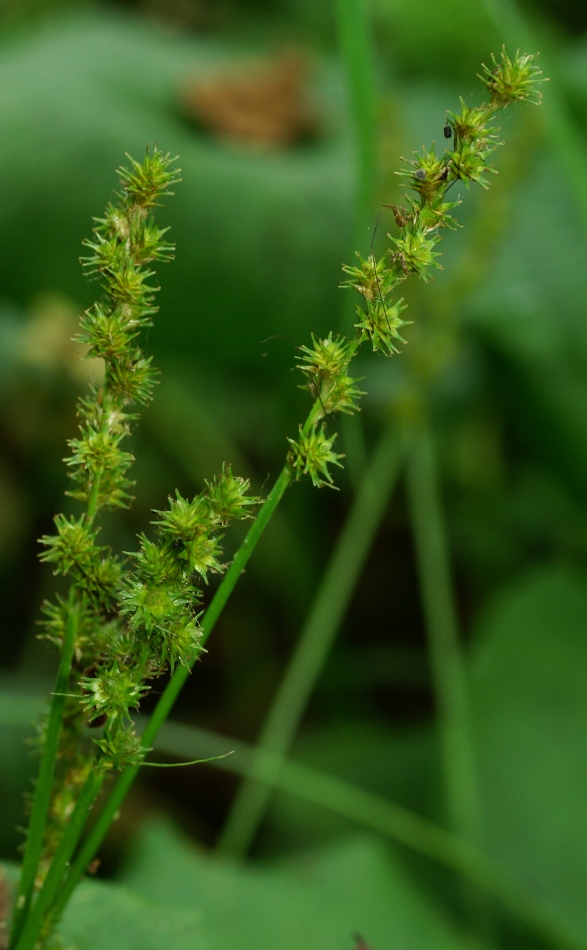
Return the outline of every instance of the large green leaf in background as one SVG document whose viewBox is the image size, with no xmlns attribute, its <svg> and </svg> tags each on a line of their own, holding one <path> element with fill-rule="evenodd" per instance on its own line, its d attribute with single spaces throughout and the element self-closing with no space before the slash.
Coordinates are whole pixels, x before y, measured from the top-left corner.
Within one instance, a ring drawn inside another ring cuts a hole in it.
<svg viewBox="0 0 587 950">
<path fill-rule="evenodd" d="M 562 567 L 544 568 L 511 581 L 495 595 L 474 634 L 471 659 L 471 692 L 475 744 L 483 802 L 485 846 L 489 854 L 517 877 L 545 910 L 558 917 L 562 927 L 587 944 L 587 906 L 585 899 L 587 862 L 587 578 Z M 369 788 L 441 821 L 441 783 L 432 743 L 427 747 L 425 732 L 405 733 L 403 740 L 372 727 L 370 737 L 366 724 L 362 728 L 362 753 L 353 748 L 353 737 L 361 732 L 357 723 L 335 733 L 309 729 L 298 743 L 294 755 L 320 768 Z M 308 804 L 277 794 L 270 815 L 270 846 L 283 839 L 291 843 L 340 832 L 346 826 Z M 400 763 L 404 774 L 395 774 L 390 763 Z"/>
<path fill-rule="evenodd" d="M 573 491 L 585 498 L 587 489 L 587 316 L 585 309 L 587 273 L 584 265 L 587 243 L 571 192 L 554 159 L 535 153 L 525 175 L 503 209 L 506 226 L 496 251 L 491 277 L 468 304 L 466 318 L 468 329 L 479 333 L 492 358 L 491 390 L 524 450 L 556 470 Z"/>
<path fill-rule="evenodd" d="M 587 942 L 587 903 L 584 896 L 587 877 L 587 580 L 563 569 L 544 570 L 512 585 L 497 597 L 479 629 L 472 663 L 472 685 L 476 745 L 480 764 L 486 826 L 486 843 L 491 854 L 517 874 L 542 902 Z"/>
<path fill-rule="evenodd" d="M 298 342 L 337 323 L 341 262 L 349 255 L 352 232 L 352 161 L 341 71 L 316 61 L 310 69 L 315 108 L 319 111 L 321 132 L 316 142 L 280 152 L 266 153 L 215 141 L 199 133 L 185 118 L 181 95 L 187 83 L 195 77 L 212 77 L 248 63 L 256 50 L 223 45 L 211 39 L 199 40 L 137 18 L 96 12 L 50 21 L 0 46 L 0 195 L 0 294 L 24 303 L 36 292 L 58 288 L 88 305 L 92 299 L 78 263 L 81 240 L 88 235 L 92 216 L 99 214 L 115 185 L 114 170 L 129 152 L 141 157 L 148 142 L 179 156 L 184 179 L 162 216 L 172 227 L 179 254 L 162 279 L 162 316 L 149 344 L 223 365 L 254 361 L 261 373 L 273 362 L 261 359 L 258 342 L 273 333 L 289 334 Z M 273 361 L 293 363 L 292 345 L 272 349 Z"/>
<path fill-rule="evenodd" d="M 163 904 L 154 897 L 146 898 L 130 891 L 122 886 L 89 879 L 77 888 L 66 910 L 59 929 L 65 946 L 77 950 L 164 950 L 171 947 L 175 950 L 209 950 L 209 944 L 203 940 L 201 932 L 201 914 L 191 908 Z M 13 884 L 17 878 L 16 866 L 9 865 L 0 869 Z"/>
<path fill-rule="evenodd" d="M 516 581 L 498 593 L 477 630 L 471 665 L 472 703 L 484 809 L 487 850 L 533 893 L 538 904 L 559 918 L 562 926 L 587 943 L 587 912 L 583 895 L 587 878 L 587 764 L 585 730 L 587 708 L 587 583 L 583 577 L 561 567 L 546 569 Z M 408 950 L 459 946 L 456 936 L 391 852 L 371 838 L 349 839 L 280 864 L 274 862 L 242 867 L 197 852 L 166 825 L 155 824 L 145 829 L 122 883 L 131 893 L 163 905 L 198 911 L 201 932 L 212 948 L 254 950 L 262 930 L 270 947 L 335 950 L 353 929 L 363 930 L 378 950 L 394 949 L 397 944 Z M 381 737 L 372 747 L 373 769 L 368 785 L 378 784 L 375 760 L 394 757 L 394 743 Z M 109 890 L 97 891 L 95 928 L 110 927 Z M 84 903 L 73 905 L 67 925 L 84 932 Z M 341 769 L 332 753 L 332 738 L 324 737 L 323 765 L 335 772 Z M 403 775 L 386 790 L 392 800 L 411 779 Z M 137 899 L 122 896 L 119 911 L 132 916 Z M 418 756 L 403 755 L 404 768 L 413 769 Z M 431 782 L 419 762 L 417 779 L 424 785 Z M 304 811 L 297 816 L 304 837 Z M 79 894 L 93 894 L 91 881 Z M 316 743 L 312 755 L 317 762 L 319 751 Z M 295 833 L 290 815 L 288 834 Z"/>
<path fill-rule="evenodd" d="M 378 950 L 422 950 L 426 948 L 457 950 L 462 946 L 458 935 L 441 912 L 420 893 L 388 848 L 370 837 L 352 838 L 324 851 L 304 855 L 280 866 L 242 867 L 223 859 L 215 859 L 191 848 L 167 824 L 155 823 L 145 829 L 133 862 L 125 876 L 125 885 L 145 898 L 165 902 L 167 906 L 199 910 L 202 932 L 212 950 L 258 950 L 259 946 L 292 950 L 351 950 L 354 932 L 360 932 Z"/>
<path fill-rule="evenodd" d="M 74 947 L 78 950 L 167 950 L 208 950 L 209 944 L 201 936 L 201 914 L 192 908 L 164 905 L 151 896 L 148 900 L 122 887 L 91 881 L 82 884 L 76 892 L 65 915 L 61 929 L 66 946 Z"/>
</svg>

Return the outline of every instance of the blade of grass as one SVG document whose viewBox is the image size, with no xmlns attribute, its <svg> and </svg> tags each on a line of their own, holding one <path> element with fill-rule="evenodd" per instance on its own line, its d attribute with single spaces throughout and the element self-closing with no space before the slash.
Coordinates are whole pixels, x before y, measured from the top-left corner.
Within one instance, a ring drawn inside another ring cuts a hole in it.
<svg viewBox="0 0 587 950">
<path fill-rule="evenodd" d="M 36 782 L 23 862 L 15 904 L 11 937 L 12 944 L 17 940 L 30 907 L 39 863 L 41 857 L 44 833 L 46 826 L 55 771 L 65 702 L 65 695 L 68 691 L 78 620 L 78 611 L 73 604 L 73 591 L 70 595 L 68 619 L 65 628 L 63 646 L 47 725 L 40 766 Z"/>
<path fill-rule="evenodd" d="M 73 812 L 65 826 L 61 839 L 40 892 L 36 898 L 24 923 L 18 940 L 11 944 L 17 950 L 32 950 L 36 947 L 39 936 L 52 916 L 51 910 L 56 894 L 72 853 L 87 821 L 89 811 L 92 807 L 103 783 L 104 778 L 102 774 L 92 770 L 80 792 Z"/>
<path fill-rule="evenodd" d="M 281 472 L 241 545 L 205 613 L 201 623 L 202 635 L 201 643 L 205 644 L 269 521 L 293 477 L 293 470 L 287 464 Z M 104 805 L 101 812 L 65 876 L 56 883 L 48 906 L 52 915 L 59 917 L 77 883 L 101 844 L 141 766 L 135 766 L 127 769 L 120 775 Z M 160 698 L 150 718 L 142 737 L 142 745 L 149 750 L 161 726 L 168 716 L 191 671 L 186 667 L 180 666 L 176 670 Z M 79 842 L 83 828 L 79 827 L 77 838 L 69 840 L 70 850 L 67 860 L 70 860 Z M 317 410 L 315 405 L 304 426 L 309 428 L 314 414 Z"/>
<path fill-rule="evenodd" d="M 340 45 L 346 73 L 355 148 L 357 179 L 357 225 L 359 232 L 359 244 L 355 244 L 353 249 L 364 247 L 363 230 L 373 209 L 376 175 L 376 102 L 373 64 L 374 60 L 366 0 L 337 0 L 337 15 Z"/>
<path fill-rule="evenodd" d="M 465 668 L 461 650 L 450 572 L 449 557 L 440 498 L 434 445 L 429 427 L 425 422 L 415 436 L 407 471 L 409 505 L 425 619 L 428 634 L 431 666 L 437 699 L 447 787 L 447 802 L 452 826 L 471 841 L 479 837 L 479 811 L 472 741 L 470 731 Z"/>
<path fill-rule="evenodd" d="M 584 946 L 514 878 L 480 852 L 465 843 L 458 837 L 410 811 L 304 764 L 288 761 L 271 753 L 265 753 L 269 759 L 278 759 L 278 764 L 272 768 L 272 788 L 295 796 L 355 822 L 361 827 L 368 828 L 474 880 L 503 904 L 519 923 L 537 936 L 552 950 L 584 950 Z M 192 726 L 168 721 L 162 727 L 154 743 L 155 749 L 162 754 L 179 758 L 208 758 L 211 766 L 242 776 L 246 775 L 257 752 L 254 746 Z M 4 692 L 0 696 L 0 725 L 21 725 L 29 721 L 31 700 L 27 697 L 16 715 L 12 704 L 13 694 Z M 231 756 L 224 756 L 228 749 L 232 751 Z"/>
<path fill-rule="evenodd" d="M 250 771 L 237 796 L 219 841 L 219 850 L 233 854 L 243 854 L 250 845 L 261 822 L 271 795 L 272 776 L 265 771 L 279 760 L 266 758 L 265 751 L 286 755 L 333 643 L 359 578 L 360 573 L 396 481 L 406 448 L 397 433 L 395 424 L 385 430 L 362 482 L 323 577 L 309 614 L 262 729 L 258 746 L 259 755 L 254 757 Z"/>
<path fill-rule="evenodd" d="M 337 0 L 336 9 L 340 52 L 346 77 L 355 160 L 356 195 L 355 234 L 348 254 L 352 255 L 358 250 L 365 256 L 372 241 L 371 231 L 374 214 L 377 173 L 377 139 L 376 116 L 377 108 L 372 33 L 366 0 Z M 353 489 L 357 490 L 364 472 L 367 456 L 364 433 L 360 417 L 344 415 L 340 424 L 345 447 L 347 472 Z M 341 314 L 341 325 L 346 332 L 355 320 L 355 305 L 350 294 L 345 296 Z"/>
<path fill-rule="evenodd" d="M 424 418 L 414 433 L 413 446 L 407 469 L 407 483 L 410 512 L 434 688 L 438 709 L 439 730 L 444 770 L 447 805 L 451 827 L 463 840 L 478 846 L 481 839 L 481 811 L 470 719 L 465 662 L 460 643 L 452 583 L 449 553 L 442 508 L 434 443 L 428 419 Z M 483 896 L 470 887 L 464 895 L 472 922 L 488 943 L 493 942 L 489 908 Z"/>
</svg>

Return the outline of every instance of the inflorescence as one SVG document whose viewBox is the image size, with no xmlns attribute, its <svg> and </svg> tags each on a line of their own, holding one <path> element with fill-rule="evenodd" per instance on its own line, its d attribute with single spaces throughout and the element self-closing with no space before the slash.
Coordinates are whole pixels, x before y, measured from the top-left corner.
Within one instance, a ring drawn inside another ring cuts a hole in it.
<svg viewBox="0 0 587 950">
<path fill-rule="evenodd" d="M 221 539 L 231 521 L 248 518 L 258 499 L 249 494 L 249 481 L 233 475 L 228 465 L 191 500 L 176 492 L 164 510 L 155 512 L 152 536 L 140 535 L 137 551 L 123 556 L 98 543 L 100 513 L 130 506 L 133 483 L 127 475 L 134 460 L 126 445 L 139 409 L 151 401 L 157 373 L 140 346 L 140 336 L 156 314 L 153 264 L 172 260 L 174 247 L 154 221 L 154 211 L 180 178 L 173 160 L 155 147 L 140 163 L 130 158 L 130 168 L 119 168 L 121 190 L 96 224 L 82 265 L 101 285 L 104 296 L 82 315 L 78 340 L 87 347 L 87 356 L 103 360 L 104 378 L 78 404 L 79 434 L 69 442 L 68 471 L 71 484 L 69 495 L 84 507 L 80 514 L 56 515 L 54 535 L 42 537 L 43 559 L 71 580 L 68 593 L 44 604 L 44 636 L 63 650 L 58 679 L 65 691 L 56 693 L 46 733 L 40 736 L 50 767 L 36 790 L 32 813 L 43 818 L 29 834 L 20 898 L 25 909 L 35 887 L 41 886 L 82 788 L 112 771 L 142 763 L 146 750 L 137 736 L 132 716 L 155 678 L 182 666 L 189 669 L 203 649 L 199 612 L 208 575 L 225 571 Z M 540 102 L 538 70 L 531 56 L 517 54 L 511 61 L 504 50 L 480 76 L 490 96 L 489 103 L 448 114 L 444 137 L 451 145 L 439 156 L 433 147 L 406 161 L 401 174 L 409 190 L 403 206 L 390 206 L 400 233 L 380 260 L 371 255 L 344 269 L 347 286 L 361 295 L 353 339 L 331 333 L 299 349 L 298 368 L 315 403 L 296 440 L 290 439 L 284 483 L 307 474 L 317 487 L 334 486 L 330 468 L 344 457 L 333 450 L 336 434 L 327 434 L 327 418 L 336 412 L 355 413 L 362 394 L 349 366 L 363 342 L 391 357 L 404 342 L 406 304 L 396 291 L 412 273 L 426 281 L 438 263 L 441 230 L 458 226 L 451 213 L 459 202 L 446 199 L 455 181 L 488 187 L 488 175 L 494 172 L 489 159 L 499 143 L 491 122 L 496 112 L 516 101 Z"/>
<path fill-rule="evenodd" d="M 292 440 L 288 459 L 298 477 L 307 473 L 316 486 L 334 485 L 327 465 L 338 464 L 341 457 L 332 451 L 334 436 L 327 436 L 323 419 L 334 412 L 354 412 L 361 394 L 347 372 L 350 360 L 365 341 L 375 350 L 392 357 L 406 341 L 402 334 L 409 322 L 401 318 L 407 306 L 395 292 L 412 273 L 427 282 L 434 268 L 439 268 L 437 245 L 441 242 L 441 229 L 459 227 L 451 212 L 460 202 L 447 200 L 449 189 L 458 181 L 468 186 L 475 181 L 486 189 L 489 185 L 487 175 L 495 173 L 489 159 L 500 143 L 491 122 L 496 112 L 517 101 L 539 104 L 542 96 L 536 85 L 542 81 L 533 56 L 518 53 L 511 61 L 503 47 L 499 60 L 492 55 L 492 68 L 483 65 L 480 77 L 490 95 L 490 102 L 469 108 L 461 98 L 461 113 L 449 113 L 443 136 L 452 143 L 438 156 L 433 146 L 413 155 L 398 174 L 403 178 L 409 190 L 403 206 L 389 205 L 399 230 L 399 236 L 387 235 L 392 245 L 379 260 L 372 254 L 365 258 L 357 253 L 358 264 L 342 266 L 347 278 L 341 286 L 356 290 L 362 296 L 362 305 L 357 305 L 356 335 L 352 340 L 330 335 L 326 340 L 313 340 L 313 348 L 302 347 L 299 367 L 306 376 L 306 385 L 316 401 L 311 425 L 301 431 L 298 441 Z"/>
<path fill-rule="evenodd" d="M 129 507 L 132 485 L 127 473 L 134 459 L 125 446 L 139 407 L 150 402 L 157 376 L 150 359 L 141 350 L 139 336 L 156 314 L 153 263 L 172 260 L 174 248 L 154 222 L 153 212 L 180 178 L 172 159 L 155 148 L 142 160 L 119 170 L 121 191 L 96 223 L 93 239 L 84 242 L 91 253 L 81 260 L 87 273 L 98 278 L 104 296 L 82 315 L 78 341 L 87 346 L 87 355 L 104 360 L 104 379 L 78 404 L 79 436 L 68 443 L 72 454 L 66 459 L 72 484 L 69 494 L 84 505 L 80 515 L 56 515 L 55 534 L 40 539 L 45 548 L 41 558 L 72 580 L 68 595 L 43 604 L 45 637 L 62 648 L 74 617 L 73 661 L 58 754 L 58 772 L 45 839 L 42 868 L 46 868 L 90 767 L 106 772 L 140 763 L 145 755 L 131 718 L 153 679 L 182 664 L 189 668 L 202 650 L 198 611 L 209 572 L 224 572 L 220 540 L 230 521 L 246 518 L 257 499 L 249 495 L 249 481 L 233 475 L 229 465 L 190 501 L 177 493 L 165 510 L 156 512 L 153 540 L 141 534 L 138 551 L 123 558 L 98 543 L 97 516 L 104 510 Z"/>
<path fill-rule="evenodd" d="M 155 512 L 154 537 L 139 536 L 139 550 L 123 558 L 98 542 L 100 512 L 130 505 L 132 485 L 127 473 L 134 459 L 125 446 L 139 408 L 151 400 L 157 372 L 140 348 L 140 335 L 156 314 L 153 264 L 172 260 L 174 247 L 153 219 L 154 210 L 180 179 L 172 159 L 155 148 L 140 162 L 119 170 L 121 190 L 97 222 L 82 265 L 102 284 L 103 298 L 83 314 L 78 340 L 87 346 L 88 357 L 99 357 L 104 363 L 104 381 L 78 403 L 79 436 L 69 442 L 70 495 L 84 506 L 81 514 L 55 517 L 56 534 L 43 537 L 43 559 L 72 581 L 68 595 L 44 604 L 44 636 L 62 648 L 73 632 L 73 661 L 58 749 L 58 771 L 45 838 L 41 876 L 54 852 L 81 785 L 93 767 L 104 773 L 140 763 L 146 751 L 136 734 L 130 712 L 137 709 L 152 680 L 180 664 L 189 668 L 202 650 L 198 611 L 208 574 L 225 571 L 220 540 L 231 520 L 247 518 L 258 500 L 249 494 L 249 481 L 234 476 L 229 466 L 190 501 L 176 492 L 165 510 Z M 451 212 L 459 202 L 446 199 L 454 182 L 488 184 L 487 175 L 495 171 L 488 160 L 499 143 L 491 120 L 497 111 L 516 101 L 540 102 L 538 70 L 531 55 L 508 57 L 504 50 L 481 75 L 491 100 L 472 109 L 461 100 L 461 113 L 449 113 L 443 136 L 451 145 L 439 156 L 433 147 L 408 160 L 400 173 L 410 189 L 402 206 L 391 206 L 399 232 L 382 258 L 370 255 L 342 268 L 347 277 L 343 284 L 361 295 L 353 339 L 334 334 L 299 349 L 298 367 L 315 404 L 296 441 L 291 439 L 286 463 L 296 479 L 308 474 L 315 486 L 334 486 L 330 468 L 343 458 L 334 451 L 335 434 L 327 434 L 326 418 L 337 412 L 355 413 L 362 394 L 348 367 L 363 342 L 391 357 L 404 342 L 406 304 L 396 291 L 412 273 L 426 281 L 436 267 L 442 229 L 458 226 Z"/>
</svg>

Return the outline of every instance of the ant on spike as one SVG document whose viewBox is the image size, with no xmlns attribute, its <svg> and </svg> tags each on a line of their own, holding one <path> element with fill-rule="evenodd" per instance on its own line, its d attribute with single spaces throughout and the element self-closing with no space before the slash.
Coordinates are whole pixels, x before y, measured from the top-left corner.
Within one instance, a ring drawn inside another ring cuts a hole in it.
<svg viewBox="0 0 587 950">
<path fill-rule="evenodd" d="M 452 136 L 452 127 L 448 124 L 448 120 L 444 127 L 444 137 L 449 140 Z"/>
</svg>

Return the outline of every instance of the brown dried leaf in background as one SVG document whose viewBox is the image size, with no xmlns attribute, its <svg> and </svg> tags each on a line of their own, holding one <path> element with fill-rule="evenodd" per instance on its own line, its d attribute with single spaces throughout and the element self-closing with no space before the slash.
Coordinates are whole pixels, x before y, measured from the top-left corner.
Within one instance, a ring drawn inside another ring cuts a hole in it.
<svg viewBox="0 0 587 950">
<path fill-rule="evenodd" d="M 4 871 L 0 868 L 0 950 L 7 950 L 9 933 L 8 928 L 8 923 L 10 912 L 10 890 L 8 880 Z"/>
<path fill-rule="evenodd" d="M 189 115 L 201 127 L 222 139 L 243 143 L 260 148 L 287 148 L 316 136 L 319 130 L 316 113 L 310 106 L 306 90 L 307 82 L 307 59 L 301 51 L 288 47 L 271 58 L 251 66 L 206 79 L 194 79 L 184 88 L 183 99 Z"/>
</svg>

